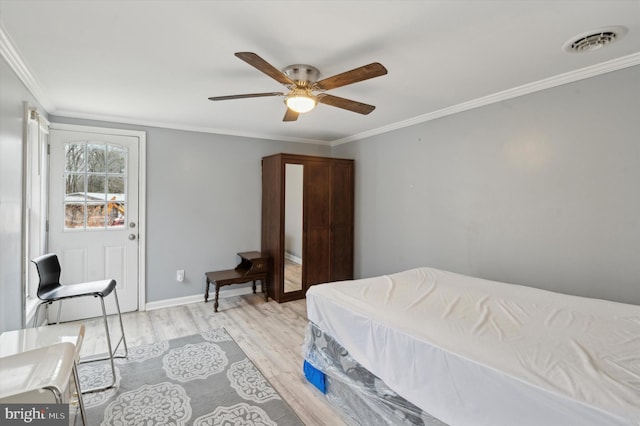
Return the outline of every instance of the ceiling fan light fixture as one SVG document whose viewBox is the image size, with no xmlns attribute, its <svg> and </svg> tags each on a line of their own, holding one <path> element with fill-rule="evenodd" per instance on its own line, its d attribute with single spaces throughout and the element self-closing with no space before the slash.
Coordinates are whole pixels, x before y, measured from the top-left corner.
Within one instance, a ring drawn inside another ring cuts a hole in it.
<svg viewBox="0 0 640 426">
<path fill-rule="evenodd" d="M 287 108 L 282 121 L 287 122 L 296 121 L 300 113 L 310 112 L 319 103 L 365 115 L 370 114 L 376 107 L 348 99 L 326 94 L 326 91 L 381 76 L 386 75 L 388 71 L 381 63 L 375 62 L 317 81 L 320 74 L 317 68 L 302 64 L 290 65 L 280 71 L 258 55 L 252 52 L 236 52 L 235 56 L 285 86 L 288 90 L 287 94 L 280 92 L 256 93 L 209 97 L 210 101 L 277 96 L 284 96 L 284 102 Z M 314 91 L 320 92 L 314 95 Z"/>
<path fill-rule="evenodd" d="M 285 103 L 288 108 L 298 113 L 305 113 L 311 111 L 317 105 L 317 101 L 315 97 L 308 90 L 300 89 L 295 89 L 285 97 Z"/>
</svg>

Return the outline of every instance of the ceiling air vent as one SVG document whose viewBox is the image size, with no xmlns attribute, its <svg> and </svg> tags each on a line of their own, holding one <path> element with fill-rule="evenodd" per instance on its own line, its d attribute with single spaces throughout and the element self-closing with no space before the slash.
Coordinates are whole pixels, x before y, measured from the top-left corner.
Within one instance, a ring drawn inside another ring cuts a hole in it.
<svg viewBox="0 0 640 426">
<path fill-rule="evenodd" d="M 619 39 L 626 34 L 626 27 L 607 27 L 581 34 L 571 39 L 563 45 L 563 50 L 570 52 L 584 52 L 597 50 Z"/>
</svg>

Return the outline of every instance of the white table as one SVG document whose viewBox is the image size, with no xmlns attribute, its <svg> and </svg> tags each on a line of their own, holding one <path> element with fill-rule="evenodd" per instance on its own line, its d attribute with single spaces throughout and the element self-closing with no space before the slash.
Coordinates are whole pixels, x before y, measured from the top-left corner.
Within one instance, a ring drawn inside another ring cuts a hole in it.
<svg viewBox="0 0 640 426">
<path fill-rule="evenodd" d="M 70 383 L 75 362 L 74 357 L 75 347 L 70 343 L 60 343 L 26 351 L 0 358 L 0 402 L 5 403 L 69 403 Z"/>
<path fill-rule="evenodd" d="M 21 402 L 40 403 L 43 397 L 49 403 L 52 394 L 57 399 L 62 398 L 61 402 L 68 403 L 73 392 L 70 383 L 75 388 L 83 424 L 87 425 L 77 369 L 85 330 L 84 325 L 59 324 L 47 326 L 10 331 L 0 334 L 0 392 L 3 402 Z M 41 389 L 49 392 L 49 397 Z"/>
<path fill-rule="evenodd" d="M 59 324 L 4 332 L 0 335 L 0 357 L 4 357 L 18 353 L 59 343 L 69 342 L 75 346 L 75 358 L 78 362 L 80 352 L 84 337 L 85 329 L 84 325 Z"/>
</svg>

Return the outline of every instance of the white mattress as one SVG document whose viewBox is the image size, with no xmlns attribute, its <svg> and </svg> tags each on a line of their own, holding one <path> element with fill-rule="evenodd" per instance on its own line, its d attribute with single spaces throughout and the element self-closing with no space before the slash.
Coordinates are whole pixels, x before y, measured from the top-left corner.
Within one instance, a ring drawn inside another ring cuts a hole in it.
<svg viewBox="0 0 640 426">
<path fill-rule="evenodd" d="M 331 335 L 361 364 L 388 384 L 391 389 L 429 413 L 450 425 L 478 425 L 497 426 L 640 425 L 640 306 L 559 294 L 537 289 L 475 278 L 431 268 L 419 268 L 387 276 L 317 285 L 307 291 L 308 318 L 323 331 Z"/>
</svg>

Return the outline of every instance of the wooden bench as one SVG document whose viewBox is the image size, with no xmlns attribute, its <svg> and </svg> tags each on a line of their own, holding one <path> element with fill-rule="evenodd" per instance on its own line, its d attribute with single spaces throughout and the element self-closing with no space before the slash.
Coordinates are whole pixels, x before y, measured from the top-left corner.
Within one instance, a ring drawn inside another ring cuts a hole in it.
<svg viewBox="0 0 640 426">
<path fill-rule="evenodd" d="M 268 257 L 257 251 L 246 252 L 238 253 L 241 259 L 241 263 L 234 269 L 206 272 L 206 285 L 204 297 L 206 303 L 208 299 L 210 285 L 212 282 L 215 286 L 214 313 L 218 311 L 219 288 L 224 286 L 234 284 L 239 284 L 253 281 L 252 289 L 254 294 L 256 293 L 256 281 L 260 279 L 262 291 L 264 294 L 265 301 L 268 301 L 268 286 L 266 282 L 268 278 Z"/>
</svg>

